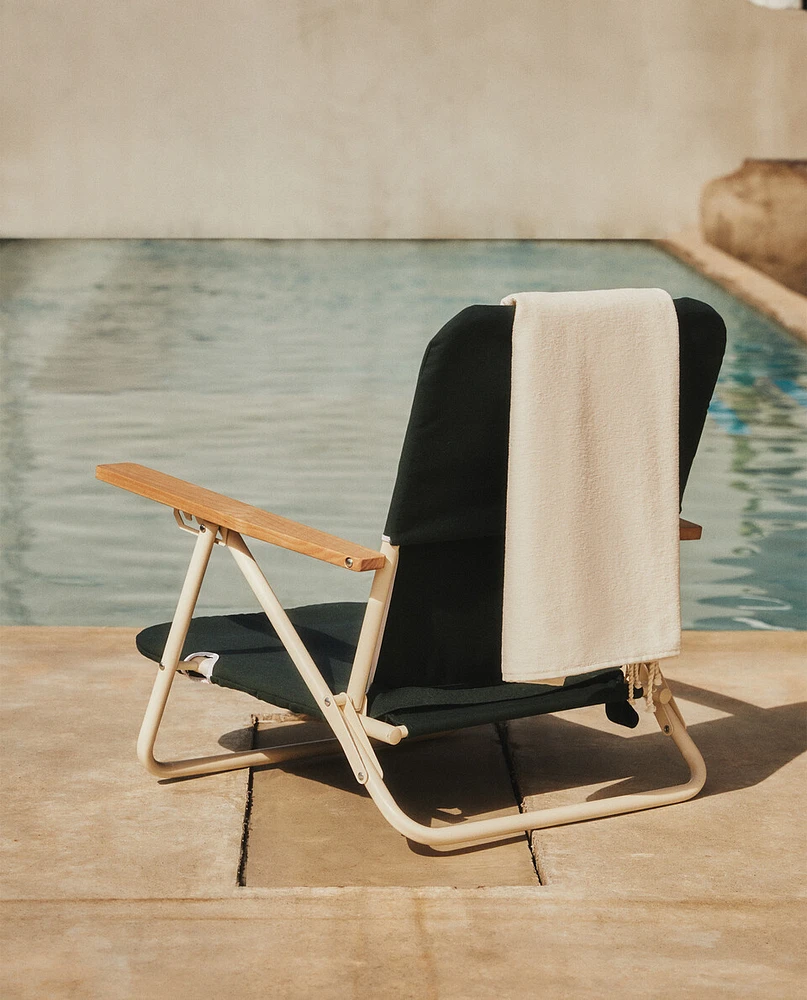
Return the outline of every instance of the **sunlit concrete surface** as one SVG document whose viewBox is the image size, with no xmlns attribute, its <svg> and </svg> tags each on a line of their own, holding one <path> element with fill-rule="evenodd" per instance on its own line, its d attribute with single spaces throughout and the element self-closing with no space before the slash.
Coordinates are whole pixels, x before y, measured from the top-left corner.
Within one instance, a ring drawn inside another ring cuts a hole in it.
<svg viewBox="0 0 807 1000">
<path fill-rule="evenodd" d="M 523 833 L 492 850 L 486 848 L 442 853 L 405 840 L 386 822 L 366 793 L 357 784 L 342 754 L 325 762 L 306 761 L 278 768 L 257 769 L 253 778 L 248 847 L 244 875 L 247 886 L 446 886 L 538 885 L 534 861 Z M 482 726 L 434 739 L 378 749 L 386 783 L 403 809 L 422 824 L 441 825 L 461 822 L 467 815 L 479 820 L 518 812 L 518 804 L 505 755 L 495 726 Z M 262 732 L 262 744 L 271 745 L 271 732 Z"/>
<path fill-rule="evenodd" d="M 804 633 L 684 633 L 684 655 L 667 670 L 711 773 L 706 788 L 696 800 L 662 809 L 542 832 L 533 839 L 534 853 L 547 884 L 512 884 L 512 871 L 528 871 L 534 857 L 527 842 L 501 846 L 485 849 L 483 888 L 406 882 L 406 842 L 387 858 L 377 845 L 368 853 L 375 888 L 334 876 L 335 887 L 238 887 L 249 774 L 240 771 L 161 785 L 134 758 L 134 741 L 154 670 L 133 651 L 133 629 L 7 628 L 0 631 L 3 663 L 4 801 L 3 955 L 0 995 L 17 998 L 227 996 L 264 997 L 269 984 L 285 998 L 433 997 L 446 998 L 645 996 L 660 985 L 675 997 L 799 997 L 805 975 L 804 770 Z M 496 765 L 493 738 L 469 734 L 464 749 L 481 748 L 491 786 L 460 802 L 449 737 L 420 745 L 405 793 L 422 783 L 421 809 L 504 809 L 515 785 L 528 801 L 587 797 L 670 779 L 665 738 L 643 724 L 635 734 L 609 726 L 606 743 L 600 713 L 581 712 L 508 726 L 515 775 Z M 277 801 L 276 826 L 307 811 L 302 797 L 329 797 L 317 840 L 302 830 L 296 852 L 288 830 L 274 843 L 251 836 L 251 862 L 309 872 L 360 850 L 373 825 L 357 807 L 360 797 L 326 766 L 306 780 L 300 765 L 279 770 L 271 783 L 253 785 L 252 824 Z M 273 709 L 244 696 L 178 679 L 162 753 L 244 746 L 252 731 L 252 712 L 270 719 Z M 412 870 L 426 871 L 431 859 L 412 850 Z M 469 771 L 481 771 L 468 752 Z"/>
<path fill-rule="evenodd" d="M 236 884 L 248 775 L 242 770 L 194 781 L 159 782 L 145 772 L 134 756 L 137 735 L 154 676 L 153 666 L 134 649 L 134 628 L 19 628 L 0 629 L 3 668 L 2 703 L 4 834 L 1 844 L 4 892 L 15 898 L 128 898 L 209 896 L 228 891 Z M 221 752 L 220 737 L 229 749 L 243 748 L 251 738 L 250 713 L 257 702 L 245 695 L 177 679 L 157 750 L 164 757 Z"/>
<path fill-rule="evenodd" d="M 803 905 L 793 899 L 732 901 L 718 899 L 668 900 L 661 885 L 657 897 L 630 900 L 536 890 L 275 890 L 254 898 L 215 900 L 78 901 L 71 903 L 12 904 L 6 908 L 6 933 L 16 961 L 5 969 L 9 996 L 19 1000 L 68 997 L 113 1000 L 189 997 L 248 1000 L 361 1000 L 382 997 L 386 1000 L 584 1000 L 608 996 L 638 1000 L 657 995 L 698 1000 L 737 998 L 800 1000 L 803 996 Z"/>
</svg>

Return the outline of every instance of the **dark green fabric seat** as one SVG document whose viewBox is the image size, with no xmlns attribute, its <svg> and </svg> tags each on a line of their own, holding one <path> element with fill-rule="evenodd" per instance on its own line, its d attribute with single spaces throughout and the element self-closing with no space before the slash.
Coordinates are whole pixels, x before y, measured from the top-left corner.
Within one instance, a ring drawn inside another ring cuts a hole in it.
<svg viewBox="0 0 807 1000">
<path fill-rule="evenodd" d="M 213 652 L 220 655 L 210 678 L 213 683 L 243 691 L 261 700 L 293 711 L 322 717 L 312 695 L 265 615 L 257 613 L 192 618 L 181 658 L 196 652 Z M 346 690 L 365 605 L 351 602 L 308 606 L 287 611 L 289 617 L 309 651 L 324 679 L 334 693 Z M 170 623 L 149 627 L 137 635 L 137 647 L 142 654 L 159 662 L 167 639 Z"/>
<path fill-rule="evenodd" d="M 403 687 L 387 690 L 374 685 L 368 696 L 368 715 L 396 725 L 406 725 L 411 736 L 415 736 L 597 704 L 625 705 L 626 687 L 621 670 L 606 670 L 575 678 L 562 687 L 504 683 L 475 687 Z M 211 683 L 240 690 L 268 703 L 321 718 L 321 714 L 286 650 L 263 613 L 193 618 L 181 657 L 200 652 L 216 652 L 219 657 L 211 675 Z M 288 614 L 333 693 L 346 689 L 365 608 L 365 604 L 352 602 L 315 605 L 288 610 Z M 136 637 L 140 653 L 159 662 L 171 624 L 165 623 L 147 628 Z"/>
</svg>

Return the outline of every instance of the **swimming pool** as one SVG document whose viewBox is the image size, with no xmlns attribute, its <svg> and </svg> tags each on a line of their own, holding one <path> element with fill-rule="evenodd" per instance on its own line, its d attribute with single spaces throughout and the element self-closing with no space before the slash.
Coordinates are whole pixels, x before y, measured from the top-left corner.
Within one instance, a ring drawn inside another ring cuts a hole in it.
<svg viewBox="0 0 807 1000">
<path fill-rule="evenodd" d="M 0 248 L 4 305 L 2 384 L 2 622 L 14 624 L 140 625 L 170 618 L 189 554 L 188 536 L 176 530 L 170 510 L 94 481 L 95 463 L 137 461 L 370 546 L 378 545 L 421 354 L 430 337 L 452 315 L 472 302 L 496 302 L 511 290 L 654 286 L 709 301 L 725 318 L 730 336 L 726 360 L 685 498 L 684 516 L 704 524 L 704 540 L 682 545 L 682 592 L 685 629 L 806 629 L 804 563 L 807 492 L 807 349 L 774 324 L 652 244 L 640 242 L 402 241 L 8 241 Z M 258 543 L 256 552 L 285 605 L 365 598 L 368 580 Z M 227 555 L 217 552 L 198 605 L 202 614 L 253 609 L 254 599 Z"/>
</svg>

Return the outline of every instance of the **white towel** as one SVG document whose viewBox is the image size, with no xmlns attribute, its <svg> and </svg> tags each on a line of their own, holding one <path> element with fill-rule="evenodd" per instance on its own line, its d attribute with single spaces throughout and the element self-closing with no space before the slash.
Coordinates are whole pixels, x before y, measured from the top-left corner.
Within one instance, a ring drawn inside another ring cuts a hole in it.
<svg viewBox="0 0 807 1000">
<path fill-rule="evenodd" d="M 680 652 L 678 445 L 678 324 L 671 296 L 659 289 L 623 289 L 587 292 L 519 293 L 502 301 L 515 306 L 505 548 L 502 674 L 505 681 L 530 682 L 674 656 Z"/>
</svg>

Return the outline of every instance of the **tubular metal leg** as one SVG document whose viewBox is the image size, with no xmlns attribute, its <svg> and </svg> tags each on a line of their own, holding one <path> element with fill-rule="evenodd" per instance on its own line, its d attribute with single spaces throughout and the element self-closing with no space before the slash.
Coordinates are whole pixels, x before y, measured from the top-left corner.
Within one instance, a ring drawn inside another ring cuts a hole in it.
<svg viewBox="0 0 807 1000">
<path fill-rule="evenodd" d="M 400 833 L 413 841 L 439 849 L 455 849 L 462 846 L 501 839 L 522 832 L 632 812 L 685 801 L 697 795 L 705 783 L 706 770 L 703 758 L 689 735 L 667 687 L 661 687 L 661 696 L 667 695 L 665 702 L 655 700 L 656 718 L 664 733 L 670 736 L 687 764 L 690 772 L 690 779 L 682 784 L 665 788 L 616 796 L 611 798 L 543 809 L 515 815 L 434 828 L 416 822 L 400 809 L 381 778 L 372 773 L 367 783 L 368 791 L 387 821 Z"/>
</svg>

